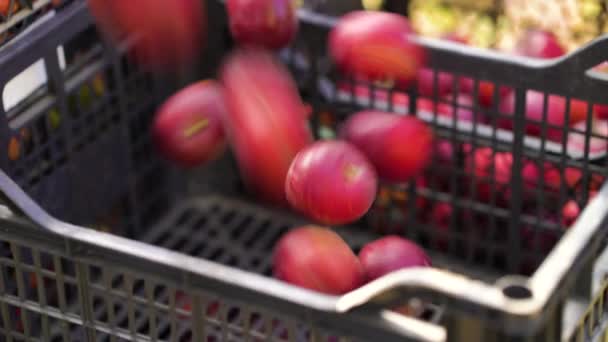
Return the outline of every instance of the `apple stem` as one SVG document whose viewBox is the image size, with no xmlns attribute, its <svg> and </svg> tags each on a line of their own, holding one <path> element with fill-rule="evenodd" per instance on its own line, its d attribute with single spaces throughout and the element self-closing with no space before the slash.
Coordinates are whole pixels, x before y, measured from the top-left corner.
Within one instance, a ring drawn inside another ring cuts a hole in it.
<svg viewBox="0 0 608 342">
<path fill-rule="evenodd" d="M 344 169 L 344 173 L 346 180 L 350 182 L 355 180 L 357 176 L 362 172 L 361 168 L 356 165 L 350 163 L 346 165 Z"/>
<path fill-rule="evenodd" d="M 197 121 L 193 124 L 185 129 L 183 132 L 184 137 L 186 138 L 190 138 L 195 135 L 209 126 L 209 120 L 208 118 L 204 118 L 202 119 Z"/>
</svg>

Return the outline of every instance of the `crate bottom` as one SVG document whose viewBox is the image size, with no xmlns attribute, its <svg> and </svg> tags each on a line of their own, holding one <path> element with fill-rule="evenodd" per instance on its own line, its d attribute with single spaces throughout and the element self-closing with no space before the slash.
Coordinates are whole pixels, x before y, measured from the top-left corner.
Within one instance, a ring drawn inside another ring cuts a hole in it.
<svg viewBox="0 0 608 342">
<path fill-rule="evenodd" d="M 204 322 L 206 341 L 240 341 L 249 338 L 264 340 L 270 335 L 281 342 L 289 329 L 296 329 L 296 341 L 307 341 L 310 332 L 304 322 L 291 321 L 283 316 L 269 313 L 270 308 L 258 308 L 223 297 L 205 293 L 202 303 L 202 317 L 193 317 L 191 305 L 192 298 L 178 290 L 163 284 L 134 277 L 118 271 L 90 267 L 90 306 L 95 323 L 88 331 L 95 335 L 95 341 L 147 340 L 153 336 L 160 340 L 192 341 L 193 323 Z M 137 240 L 175 251 L 271 277 L 273 246 L 284 233 L 297 226 L 309 223 L 301 217 L 236 199 L 219 196 L 205 196 L 185 200 L 175 206 L 147 232 L 139 236 Z M 60 341 L 67 337 L 72 340 L 86 340 L 81 314 L 83 306 L 76 291 L 66 292 L 68 304 L 66 311 L 53 310 L 57 305 L 52 289 L 46 289 L 51 308 L 29 303 L 29 307 L 20 300 L 15 284 L 10 285 L 2 300 L 14 309 L 13 319 L 19 316 L 18 311 L 27 310 L 31 337 L 43 336 L 41 322 L 46 315 L 50 321 L 50 341 Z M 500 274 L 471 266 L 447 256 L 434 255 L 433 259 L 435 266 L 490 282 L 494 281 Z M 356 252 L 368 241 L 375 239 L 378 235 L 357 227 L 336 227 L 336 232 L 342 236 Z M 568 301 L 564 309 L 563 326 L 565 337 L 572 332 L 588 303 L 581 299 Z M 441 324 L 446 309 L 438 303 L 427 303 L 416 317 L 426 321 Z M 26 336 L 18 330 L 12 333 L 13 337 Z M 70 275 L 74 272 L 66 265 L 64 271 Z M 249 332 L 243 333 L 245 325 Z M 0 332 L 0 342 L 4 338 Z"/>
</svg>

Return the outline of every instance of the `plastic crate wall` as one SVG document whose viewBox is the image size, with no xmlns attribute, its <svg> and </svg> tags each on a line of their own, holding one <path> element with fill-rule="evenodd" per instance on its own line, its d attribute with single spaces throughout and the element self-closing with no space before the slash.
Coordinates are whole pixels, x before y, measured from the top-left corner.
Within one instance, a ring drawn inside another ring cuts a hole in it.
<svg viewBox="0 0 608 342">
<path fill-rule="evenodd" d="M 146 225 L 136 220 L 151 221 L 145 215 L 160 215 L 169 208 L 168 196 L 178 184 L 170 183 L 167 177 L 173 170 L 158 159 L 148 138 L 148 128 L 157 107 L 179 83 L 175 80 L 160 78 L 137 67 L 103 42 L 94 27 L 83 25 L 91 20 L 87 18 L 75 20 L 81 27 L 63 32 L 61 27 L 55 28 L 60 38 L 53 41 L 63 43 L 67 62 L 65 70 L 60 70 L 54 46 L 44 46 L 48 51 L 44 56 L 49 82 L 4 115 L 2 143 L 8 153 L 2 155 L 0 162 L 4 170 L 47 210 L 54 215 L 67 221 L 100 228 L 118 225 L 130 229 Z M 4 84 L 28 65 L 20 65 L 4 76 Z M 206 67 L 213 64 L 213 56 L 205 59 Z M 66 10 L 75 12 L 73 7 Z"/>
<path fill-rule="evenodd" d="M 52 24 L 47 33 L 51 39 L 38 38 L 42 44 L 8 63 L 14 74 L 41 56 L 45 59 L 50 79 L 48 87 L 6 118 L 1 144 L 8 150 L 0 166 L 52 215 L 72 223 L 109 227 L 114 233 L 129 235 L 145 242 L 264 275 L 269 275 L 271 247 L 280 235 L 300 221 L 280 218 L 279 214 L 208 197 L 204 204 L 174 205 L 187 194 L 199 196 L 219 190 L 232 193 L 239 189 L 234 168 L 229 159 L 189 174 L 174 170 L 157 159 L 146 133 L 156 105 L 172 91 L 166 83 L 134 68 L 117 53 L 94 45 L 64 73 L 57 68 L 56 45 L 70 40 L 88 29 L 90 23 L 75 6 L 63 15 L 71 19 L 70 31 Z M 20 235 L 8 230 L 2 263 L 6 280 L 0 283 L 13 285 L 3 298 L 4 321 L 7 326 L 21 322 L 22 328 L 12 330 L 17 339 L 28 333 L 46 337 L 44 319 L 59 319 L 87 336 L 119 336 L 126 339 L 148 332 L 157 324 L 154 317 L 169 318 L 169 336 L 176 336 L 177 317 L 189 314 L 176 308 L 178 288 L 190 294 L 230 302 L 229 292 L 255 308 L 248 312 L 266 311 L 269 303 L 278 303 L 276 311 L 315 329 L 341 330 L 338 335 L 374 336 L 374 332 L 396 337 L 372 315 L 321 313 L 310 318 L 309 308 L 266 296 L 244 287 L 248 284 L 227 285 L 210 278 L 209 283 L 197 282 L 194 290 L 184 287 L 182 273 L 153 259 L 100 252 L 104 248 L 54 241 L 53 235 L 22 228 Z M 430 249 L 438 266 L 490 283 L 510 273 L 527 273 L 550 252 L 537 244 L 546 230 L 557 240 L 563 228 L 545 221 L 541 210 L 524 213 L 522 179 L 509 180 L 514 200 L 501 208 L 495 199 L 501 190 L 493 183 L 490 203 L 460 193 L 462 159 L 452 166 L 434 164 L 430 172 L 448 171 L 448 185 L 390 187 L 390 206 L 403 214 L 379 213 L 392 225 L 408 228 L 402 232 Z M 302 23 L 302 33 L 290 53 L 283 55 L 296 76 L 304 97 L 314 108 L 313 128 L 319 136 L 325 130 L 332 131 L 347 114 L 357 108 L 382 106 L 382 97 L 390 93 L 394 101 L 383 101 L 389 110 L 417 112 L 417 101 L 410 101 L 404 108 L 396 99 L 405 95 L 367 85 L 358 85 L 333 73 L 324 53 L 326 21 Z M 494 133 L 484 136 L 477 125 L 471 130 L 453 129 L 454 125 L 431 116 L 439 137 L 453 142 L 460 155 L 463 143 L 492 147 L 492 151 L 513 152 L 513 170 L 519 169 L 525 157 L 580 168 L 584 172 L 583 183 L 589 185 L 592 171 L 602 173 L 605 169 L 586 158 L 575 162 L 562 153 L 552 155 L 541 138 L 540 150 L 529 147 L 523 139 L 523 121 L 515 125 L 516 139 L 511 141 Z M 529 65 L 505 62 L 492 56 L 473 56 L 468 64 L 457 64 L 458 48 L 444 50 L 431 44 L 433 69 L 516 87 L 520 111 L 526 82 L 532 87 L 541 87 Z M 417 197 L 433 203 L 441 201 L 488 218 L 494 237 L 480 241 L 462 229 L 461 221 L 450 219 L 447 248 L 432 243 L 442 240 L 440 224 L 425 222 L 414 214 Z M 441 324 L 448 326 L 459 318 L 477 321 L 473 331 L 483 333 L 487 341 L 507 340 L 513 336 L 502 330 L 499 311 L 486 312 L 463 297 L 430 296 L 432 304 L 447 310 Z M 600 248 L 594 241 L 554 294 L 542 315 L 542 323 L 530 321 L 529 339 L 553 340 L 560 332 L 559 322 L 564 301 L 574 287 L 571 281 Z M 209 61 L 201 75 L 211 75 L 228 46 L 224 15 L 210 16 L 210 32 L 222 32 L 212 37 Z M 25 280 L 42 276 L 61 288 L 66 281 L 72 286 L 51 305 L 64 315 L 46 311 L 40 286 L 27 286 Z M 370 231 L 364 220 L 362 226 L 339 230 L 355 248 L 383 233 Z M 541 90 L 565 96 L 580 95 L 585 85 L 568 89 L 559 82 L 568 64 L 557 71 L 554 83 L 544 83 Z M 168 310 L 144 291 L 160 282 L 169 291 Z M 530 225 L 537 245 L 533 249 L 523 244 L 519 227 L 522 222 Z M 208 321 L 227 332 L 232 310 L 227 307 L 221 319 Z M 520 79 L 500 68 L 528 71 L 531 80 Z M 338 91 L 325 90 L 332 84 L 347 83 L 346 99 Z M 474 112 L 484 112 L 495 121 L 499 118 L 496 108 L 487 110 L 475 107 Z M 196 320 L 206 304 L 193 304 L 191 319 Z M 602 101 L 597 89 L 580 98 L 593 101 Z M 560 204 L 565 202 L 569 194 L 564 183 L 560 183 Z M 534 190 L 541 203 L 547 194 L 542 184 Z M 512 287 L 514 296 L 525 294 L 526 287 Z M 122 272 L 124 280 L 113 285 L 114 274 Z M 367 89 L 368 97 L 357 98 L 358 89 Z M 25 318 L 13 309 L 26 310 L 33 318 Z M 119 310 L 104 308 L 122 300 Z M 446 100 L 446 104 L 463 109 L 462 104 Z M 138 305 L 151 310 L 136 314 Z M 284 339 L 296 339 L 297 333 L 289 333 Z M 408 98 L 416 99 L 416 91 L 409 91 Z M 265 320 L 267 328 L 276 325 L 272 320 Z M 187 216 L 183 211 L 186 207 L 195 213 Z M 133 253 L 147 249 L 139 244 Z M 158 221 L 169 210 L 169 219 Z M 187 330 L 196 337 L 201 331 Z M 584 190 L 582 202 L 590 195 Z M 550 328 L 537 332 L 543 324 Z M 95 292 L 103 299 L 93 300 Z M 246 330 L 253 324 L 242 323 Z M 70 281 L 61 279 L 71 274 Z"/>
</svg>

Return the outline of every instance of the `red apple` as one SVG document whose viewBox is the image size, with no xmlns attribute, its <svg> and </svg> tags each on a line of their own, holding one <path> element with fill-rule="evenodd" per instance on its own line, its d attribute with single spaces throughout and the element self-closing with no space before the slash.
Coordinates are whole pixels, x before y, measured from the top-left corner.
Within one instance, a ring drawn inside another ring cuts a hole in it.
<svg viewBox="0 0 608 342">
<path fill-rule="evenodd" d="M 561 187 L 565 187 L 565 191 L 574 190 L 578 185 L 582 179 L 583 175 L 581 170 L 576 168 L 570 167 L 566 167 L 563 171 L 563 178 L 562 174 L 557 166 L 547 162 L 544 166 L 543 172 L 544 182 L 545 187 L 550 191 L 554 193 L 558 193 L 561 191 Z"/>
<path fill-rule="evenodd" d="M 473 98 L 471 96 L 464 94 L 458 94 L 455 101 L 454 101 L 451 95 L 445 96 L 443 99 L 444 102 L 440 103 L 437 114 L 443 116 L 452 118 L 452 117 L 456 116 L 457 121 L 474 121 L 474 119 L 479 122 L 485 122 L 485 117 L 482 113 L 478 112 L 475 118 L 473 108 L 475 105 Z M 452 101 L 456 103 L 455 108 L 453 104 L 452 106 Z"/>
<path fill-rule="evenodd" d="M 489 148 L 478 148 L 474 154 L 475 162 L 475 171 L 473 175 L 475 179 L 478 195 L 481 200 L 490 201 L 493 181 L 495 187 L 497 202 L 503 204 L 507 204 L 511 200 L 511 196 L 513 159 L 512 153 L 508 152 L 496 152 L 492 157 L 492 150 Z M 521 171 L 522 182 L 523 182 L 524 195 L 531 196 L 534 192 L 537 186 L 540 175 L 540 171 L 535 163 L 524 161 L 524 165 Z M 468 156 L 466 162 L 467 171 L 471 167 L 473 160 Z"/>
<path fill-rule="evenodd" d="M 561 213 L 562 223 L 565 227 L 569 227 L 573 225 L 577 219 L 581 212 L 579 205 L 574 201 L 570 199 L 563 207 Z"/>
<path fill-rule="evenodd" d="M 465 170 L 470 176 L 475 188 L 475 198 L 480 201 L 487 202 L 492 200 L 492 190 L 494 190 L 497 205 L 506 205 L 511 197 L 511 191 L 513 156 L 510 152 L 496 152 L 495 154 L 491 148 L 483 147 L 473 151 L 466 157 L 465 164 Z M 524 184 L 527 190 L 533 187 L 536 183 L 537 172 L 533 168 L 522 175 Z"/>
<path fill-rule="evenodd" d="M 341 137 L 358 147 L 370 160 L 375 167 L 380 178 L 390 182 L 405 182 L 420 174 L 431 159 L 431 154 L 433 150 L 433 131 L 426 123 L 414 117 L 408 116 L 401 116 L 379 111 L 362 111 L 351 116 L 344 124 L 340 132 Z"/>
<path fill-rule="evenodd" d="M 594 190 L 590 190 L 588 194 L 588 199 L 587 204 L 588 204 L 597 196 L 598 192 L 599 191 Z"/>
<path fill-rule="evenodd" d="M 561 141 L 563 137 L 562 128 L 565 125 L 572 125 L 577 123 L 586 119 L 588 106 L 586 102 L 575 99 L 571 100 L 570 108 L 569 121 L 566 123 L 566 100 L 562 97 L 553 95 L 549 95 L 547 100 L 548 106 L 546 113 L 546 117 L 547 123 L 552 127 L 547 127 L 546 134 L 548 139 L 556 141 Z M 544 99 L 545 97 L 543 93 L 535 91 L 528 91 L 526 98 L 526 133 L 531 135 L 540 136 L 542 127 L 540 123 L 542 123 L 545 104 Z M 515 107 L 515 94 L 510 92 L 502 101 L 500 105 L 501 114 L 514 115 Z M 499 125 L 504 128 L 512 129 L 513 125 L 513 119 L 509 118 L 500 120 Z"/>
<path fill-rule="evenodd" d="M 279 279 L 298 286 L 328 294 L 336 295 L 343 294 L 355 289 L 364 283 L 365 277 L 363 269 L 357 257 L 343 239 L 334 232 L 328 229 L 316 226 L 304 226 L 293 230 L 283 236 L 276 245 L 273 256 L 274 276 Z"/>
<path fill-rule="evenodd" d="M 317 221 L 326 224 L 345 224 L 350 223 L 362 217 L 370 208 L 375 198 L 377 187 L 377 178 L 375 170 L 365 156 L 352 145 L 341 141 L 321 141 L 309 146 L 298 153 L 288 171 L 285 184 L 285 190 L 289 203 L 296 209 Z"/>
<path fill-rule="evenodd" d="M 89 7 L 100 29 L 107 33 L 116 43 L 127 36 L 135 39 L 134 47 L 132 53 L 140 64 L 155 70 L 171 70 L 194 63 L 199 55 L 204 45 L 206 23 L 205 2 L 198 0 L 174 0 L 170 1 L 160 0 L 88 0 Z"/>
<path fill-rule="evenodd" d="M 522 169 L 522 178 L 524 182 L 524 190 L 528 192 L 527 196 L 531 196 L 533 191 L 537 188 L 538 181 L 541 176 L 541 173 L 538 167 L 534 162 L 530 161 L 524 161 L 524 165 Z"/>
<path fill-rule="evenodd" d="M 451 93 L 453 89 L 453 74 L 439 72 L 435 73 L 432 69 L 423 68 L 418 71 L 417 79 L 418 85 L 418 91 L 420 95 L 427 97 L 440 97 Z"/>
<path fill-rule="evenodd" d="M 543 58 L 547 59 L 559 57 L 566 53 L 565 49 L 560 44 L 554 34 L 550 32 L 539 30 L 528 30 L 520 39 L 517 44 L 514 51 L 516 54 L 536 58 Z"/>
<path fill-rule="evenodd" d="M 341 81 L 343 82 L 338 83 L 338 89 L 342 92 L 348 93 L 348 95 L 353 95 L 364 101 L 371 101 L 371 95 L 373 95 L 375 101 L 381 101 L 392 102 L 393 106 L 398 107 L 398 106 L 407 108 L 409 104 L 409 96 L 403 92 L 397 91 L 390 93 L 387 89 L 380 87 L 371 87 L 368 85 L 360 84 L 358 83 L 354 85 L 349 82 Z M 417 101 L 421 101 L 424 99 L 420 99 Z M 373 91 L 369 89 L 373 89 Z"/>
<path fill-rule="evenodd" d="M 359 259 L 364 270 L 368 281 L 372 281 L 380 277 L 397 270 L 414 267 L 426 267 L 431 266 L 431 261 L 422 248 L 417 245 L 413 242 L 396 236 L 388 236 L 369 243 L 364 246 L 359 254 Z"/>
<path fill-rule="evenodd" d="M 409 37 L 413 31 L 407 19 L 401 15 L 383 12 L 354 11 L 342 17 L 330 33 L 329 40 L 329 48 L 330 54 L 339 68 L 344 72 L 369 80 L 393 80 L 403 84 L 408 84 L 415 79 L 418 71 L 423 66 L 425 59 L 425 54 L 423 49 L 411 41 Z"/>
<path fill-rule="evenodd" d="M 220 155 L 226 148 L 222 119 L 226 112 L 221 86 L 212 80 L 193 84 L 176 93 L 161 106 L 155 118 L 153 130 L 156 145 L 165 158 L 185 167 L 191 167 L 199 165 L 214 159 Z"/>
<path fill-rule="evenodd" d="M 300 150 L 313 142 L 306 118 L 305 109 L 295 84 L 287 70 L 275 60 L 271 54 L 260 50 L 247 49 L 238 51 L 229 57 L 221 72 L 221 78 L 224 84 L 226 101 L 228 109 L 224 125 L 239 165 L 242 177 L 250 189 L 259 195 L 262 199 L 278 205 L 287 205 L 285 194 L 285 181 L 287 173 L 293 159 Z"/>
<path fill-rule="evenodd" d="M 480 106 L 487 108 L 491 108 L 494 104 L 494 96 L 496 85 L 491 82 L 481 80 L 477 82 L 477 100 Z M 475 90 L 475 81 L 471 78 L 462 77 L 459 81 L 461 92 L 472 96 Z M 499 101 L 503 98 L 512 93 L 513 89 L 504 86 L 500 86 L 498 90 L 498 97 Z"/>
<path fill-rule="evenodd" d="M 597 118 L 599 119 L 606 120 L 608 119 L 608 105 L 595 105 L 594 108 L 594 113 L 595 113 Z"/>
<path fill-rule="evenodd" d="M 235 40 L 240 43 L 246 45 L 254 45 L 271 49 L 276 49 L 284 47 L 290 43 L 296 34 L 298 27 L 298 22 L 296 13 L 295 2 L 291 0 L 227 0 L 226 5 L 228 14 L 230 30 Z"/>
</svg>

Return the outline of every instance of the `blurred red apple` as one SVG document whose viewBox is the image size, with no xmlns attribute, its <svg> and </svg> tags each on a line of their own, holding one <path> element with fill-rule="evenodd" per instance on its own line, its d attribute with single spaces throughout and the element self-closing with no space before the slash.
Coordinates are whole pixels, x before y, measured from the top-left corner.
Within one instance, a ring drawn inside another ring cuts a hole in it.
<svg viewBox="0 0 608 342">
<path fill-rule="evenodd" d="M 582 179 L 583 175 L 581 170 L 573 167 L 567 167 L 563 170 L 563 174 L 557 166 L 550 163 L 546 162 L 543 169 L 544 184 L 547 189 L 548 190 L 554 193 L 560 193 L 562 186 L 567 191 L 574 190 L 578 185 Z"/>
<path fill-rule="evenodd" d="M 381 101 L 392 102 L 394 107 L 398 107 L 398 106 L 407 108 L 409 101 L 409 97 L 406 93 L 397 91 L 391 92 L 387 89 L 382 87 L 373 87 L 363 84 L 353 84 L 349 82 L 341 81 L 343 82 L 338 83 L 338 89 L 342 92 L 346 93 L 350 96 L 355 96 L 361 100 L 366 101 L 370 101 L 372 97 L 376 101 Z M 421 101 L 424 99 L 420 99 L 417 101 Z"/>
<path fill-rule="evenodd" d="M 486 117 L 478 111 L 475 116 L 473 109 L 475 105 L 473 98 L 471 96 L 464 94 L 459 94 L 454 101 L 452 95 L 445 96 L 443 99 L 444 102 L 440 103 L 437 114 L 440 116 L 450 117 L 451 118 L 456 117 L 457 121 L 471 121 L 484 122 Z M 455 101 L 455 106 L 451 104 Z"/>
<path fill-rule="evenodd" d="M 389 273 L 402 269 L 416 267 L 426 267 L 431 266 L 431 261 L 423 249 L 413 242 L 409 240 L 396 236 L 386 236 L 386 237 L 370 242 L 363 247 L 359 254 L 359 259 L 364 270 L 368 281 L 372 281 Z"/>
<path fill-rule="evenodd" d="M 285 189 L 289 203 L 296 209 L 317 221 L 326 224 L 345 224 L 350 223 L 362 217 L 370 208 L 375 198 L 377 189 L 377 178 L 375 170 L 365 156 L 352 145 L 341 141 L 319 141 L 299 152 L 293 161 L 286 178 Z"/>
<path fill-rule="evenodd" d="M 336 64 L 343 72 L 370 80 L 393 80 L 402 84 L 408 84 L 415 79 L 418 71 L 425 62 L 425 54 L 423 49 L 411 41 L 409 36 L 414 33 L 407 19 L 401 15 L 383 12 L 354 11 L 342 17 L 330 33 L 329 40 L 329 51 Z"/>
<path fill-rule="evenodd" d="M 541 173 L 538 167 L 534 162 L 530 161 L 524 161 L 524 165 L 522 169 L 522 178 L 524 182 L 524 191 L 526 191 L 528 196 L 532 196 L 532 193 L 537 189 L 537 185 L 539 180 L 541 176 Z"/>
<path fill-rule="evenodd" d="M 132 52 L 138 63 L 155 70 L 172 70 L 194 63 L 199 55 L 204 45 L 206 26 L 206 19 L 205 2 L 198 0 L 174 0 L 170 1 L 160 0 L 88 0 L 89 7 L 100 29 L 105 32 L 117 43 L 128 36 L 136 40 Z"/>
<path fill-rule="evenodd" d="M 588 194 L 588 199 L 587 204 L 588 204 L 597 196 L 598 192 L 599 191 L 594 190 L 590 190 Z"/>
<path fill-rule="evenodd" d="M 573 200 L 569 200 L 563 207 L 561 213 L 562 224 L 566 227 L 570 227 L 574 224 L 581 212 L 579 205 Z"/>
<path fill-rule="evenodd" d="M 595 105 L 594 108 L 594 113 L 595 113 L 597 118 L 600 119 L 604 120 L 608 119 L 608 105 Z"/>
<path fill-rule="evenodd" d="M 474 184 L 475 198 L 480 201 L 487 202 L 491 201 L 493 191 L 496 200 L 496 204 L 503 205 L 509 201 L 510 197 L 509 185 L 510 187 L 513 157 L 510 152 L 494 152 L 491 148 L 483 147 L 473 151 L 466 157 L 465 164 L 465 169 Z"/>
<path fill-rule="evenodd" d="M 221 86 L 212 80 L 193 84 L 176 93 L 161 106 L 155 118 L 153 130 L 156 145 L 165 158 L 185 167 L 191 167 L 199 165 L 214 159 L 220 155 L 226 148 L 222 119 L 226 112 Z"/>
<path fill-rule="evenodd" d="M 494 94 L 496 90 L 496 85 L 491 82 L 481 80 L 477 82 L 477 100 L 480 106 L 487 108 L 491 108 L 495 104 L 494 99 Z M 475 82 L 472 78 L 462 77 L 459 81 L 461 91 L 464 93 L 472 96 L 475 91 Z M 513 89 L 503 86 L 499 87 L 497 96 L 499 101 L 504 97 L 512 93 Z"/>
<path fill-rule="evenodd" d="M 440 72 L 436 73 L 431 69 L 423 68 L 418 71 L 417 79 L 418 85 L 418 91 L 420 95 L 427 97 L 439 97 L 451 93 L 453 89 L 453 76 L 452 74 Z"/>
<path fill-rule="evenodd" d="M 224 84 L 226 101 L 228 109 L 224 125 L 239 165 L 242 177 L 249 188 L 265 200 L 278 205 L 287 205 L 285 194 L 285 181 L 287 173 L 293 159 L 300 150 L 313 142 L 306 118 L 306 111 L 295 84 L 287 70 L 273 58 L 271 54 L 261 50 L 247 49 L 238 51 L 228 58 L 221 71 L 221 78 Z"/>
<path fill-rule="evenodd" d="M 240 43 L 246 45 L 254 45 L 271 49 L 276 49 L 284 47 L 289 44 L 296 34 L 298 27 L 298 22 L 296 13 L 295 2 L 291 0 L 227 0 L 226 3 L 228 14 L 230 30 L 235 40 Z"/>
<path fill-rule="evenodd" d="M 276 278 L 298 286 L 328 294 L 339 295 L 355 289 L 364 283 L 364 271 L 357 257 L 343 239 L 334 232 L 328 229 L 316 226 L 304 226 L 293 230 L 281 237 L 275 248 L 273 258 L 273 271 Z"/>
<path fill-rule="evenodd" d="M 547 59 L 559 57 L 566 53 L 565 49 L 559 43 L 556 36 L 551 32 L 539 30 L 528 30 L 517 43 L 514 51 L 516 54 L 536 58 L 542 58 Z"/>
<path fill-rule="evenodd" d="M 436 156 L 437 161 L 443 165 L 456 164 L 456 154 L 457 152 L 455 148 L 455 144 L 454 144 L 449 140 L 442 139 L 435 142 L 435 150 L 434 152 Z"/>
<path fill-rule="evenodd" d="M 572 99 L 570 105 L 569 121 L 566 123 L 566 98 L 553 95 L 549 95 L 547 101 L 546 122 L 553 127 L 547 127 L 546 134 L 547 138 L 554 141 L 561 141 L 563 137 L 563 126 L 575 124 L 586 119 L 588 111 L 588 106 L 586 102 L 580 100 Z M 540 136 L 542 132 L 542 128 L 541 123 L 544 117 L 545 101 L 544 103 L 545 96 L 543 93 L 535 91 L 528 91 L 526 97 L 526 111 L 525 116 L 527 121 L 525 128 L 526 133 L 531 135 Z M 500 109 L 502 114 L 513 116 L 515 109 L 515 94 L 511 93 L 501 100 Z M 499 125 L 504 128 L 513 129 L 513 119 L 509 118 L 500 120 Z"/>
<path fill-rule="evenodd" d="M 408 116 L 401 116 L 385 112 L 375 111 L 362 111 L 351 116 L 343 125 L 340 132 L 341 137 L 358 147 L 370 160 L 375 167 L 380 178 L 390 182 L 405 182 L 420 174 L 430 161 L 433 148 L 433 131 L 426 123 L 414 117 Z"/>
</svg>

